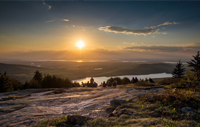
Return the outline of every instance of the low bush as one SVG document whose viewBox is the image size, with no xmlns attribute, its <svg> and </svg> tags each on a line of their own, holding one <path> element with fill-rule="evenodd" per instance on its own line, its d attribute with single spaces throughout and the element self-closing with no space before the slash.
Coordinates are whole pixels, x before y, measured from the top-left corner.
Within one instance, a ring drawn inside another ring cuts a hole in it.
<svg viewBox="0 0 200 127">
<path fill-rule="evenodd" d="M 193 89 L 195 91 L 200 91 L 200 80 L 199 82 L 198 78 L 195 73 L 190 73 L 190 74 L 186 76 L 182 79 L 181 80 L 180 82 L 175 83 L 171 84 L 171 88 L 182 88 Z"/>
<path fill-rule="evenodd" d="M 41 127 L 56 126 L 65 126 L 65 125 L 67 121 L 67 117 L 65 116 L 60 117 L 62 118 L 48 118 L 40 121 L 36 123 L 33 127 Z"/>
<path fill-rule="evenodd" d="M 125 76 L 122 80 L 122 84 L 129 84 L 130 83 L 130 79 L 126 77 Z"/>
<path fill-rule="evenodd" d="M 170 85 L 171 84 L 180 82 L 182 78 L 168 78 L 164 79 L 158 82 L 160 85 Z"/>
<path fill-rule="evenodd" d="M 72 82 L 72 86 L 75 87 L 80 87 L 81 85 L 77 82 Z"/>
<path fill-rule="evenodd" d="M 157 102 L 162 103 L 160 104 L 164 106 L 171 105 L 176 108 L 180 110 L 181 108 L 186 107 L 191 107 L 195 109 L 199 109 L 198 108 L 200 105 L 200 101 L 195 95 L 194 97 L 194 92 L 183 91 L 179 90 L 169 90 L 167 91 L 163 94 L 148 94 L 144 96 L 140 97 L 141 100 L 153 103 Z"/>
</svg>

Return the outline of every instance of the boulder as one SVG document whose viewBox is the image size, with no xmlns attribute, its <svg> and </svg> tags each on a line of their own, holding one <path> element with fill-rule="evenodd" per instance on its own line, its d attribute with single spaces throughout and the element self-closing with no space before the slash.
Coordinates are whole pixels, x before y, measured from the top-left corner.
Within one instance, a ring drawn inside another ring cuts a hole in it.
<svg viewBox="0 0 200 127">
<path fill-rule="evenodd" d="M 183 112 L 194 112 L 194 109 L 190 107 L 184 107 L 180 110 Z"/>
<path fill-rule="evenodd" d="M 106 113 L 110 114 L 111 113 L 113 112 L 115 108 L 111 106 L 110 106 L 106 108 Z"/>
<path fill-rule="evenodd" d="M 90 118 L 85 116 L 75 115 L 68 115 L 67 118 L 68 122 L 72 123 L 70 124 L 79 125 L 86 123 L 84 122 L 90 119 L 92 118 Z"/>
<path fill-rule="evenodd" d="M 119 110 L 116 115 L 119 117 L 123 114 L 129 115 L 129 116 L 133 114 L 134 113 L 125 109 L 121 109 L 123 110 Z"/>
<path fill-rule="evenodd" d="M 133 112 L 125 109 L 121 109 L 119 110 L 115 110 L 109 115 L 114 116 L 120 117 L 122 114 L 129 115 L 129 116 L 133 114 Z"/>
<path fill-rule="evenodd" d="M 111 100 L 110 103 L 111 106 L 119 106 L 123 104 L 124 103 L 126 103 L 126 100 L 125 100 L 113 99 L 115 100 Z"/>
</svg>

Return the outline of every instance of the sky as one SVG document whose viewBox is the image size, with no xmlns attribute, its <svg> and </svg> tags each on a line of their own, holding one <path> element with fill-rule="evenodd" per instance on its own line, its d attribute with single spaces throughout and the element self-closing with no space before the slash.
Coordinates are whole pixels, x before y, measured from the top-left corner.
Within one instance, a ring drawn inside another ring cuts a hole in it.
<svg viewBox="0 0 200 127">
<path fill-rule="evenodd" d="M 200 1 L 178 1 L 174 2 L 170 1 L 115 1 L 58 1 L 38 0 L 36 1 L 0 1 L 0 59 L 40 60 L 45 59 L 144 59 L 157 59 L 168 60 L 173 59 L 178 61 L 180 59 L 190 59 L 200 48 Z M 86 45 L 80 50 L 75 44 L 81 39 Z"/>
</svg>

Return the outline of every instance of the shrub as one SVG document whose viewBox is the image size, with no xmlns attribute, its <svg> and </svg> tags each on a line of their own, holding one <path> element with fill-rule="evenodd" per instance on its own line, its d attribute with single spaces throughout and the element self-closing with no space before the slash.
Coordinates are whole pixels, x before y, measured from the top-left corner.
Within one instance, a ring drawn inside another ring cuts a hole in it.
<svg viewBox="0 0 200 127">
<path fill-rule="evenodd" d="M 111 82 L 112 84 L 114 81 L 114 77 L 113 79 L 112 77 L 108 79 L 107 82 L 107 83 Z"/>
<path fill-rule="evenodd" d="M 169 85 L 175 83 L 177 83 L 181 81 L 181 78 L 168 78 L 164 79 L 158 82 L 159 84 L 164 85 Z"/>
<path fill-rule="evenodd" d="M 186 88 L 195 90 L 199 90 L 200 84 L 200 80 L 199 82 L 198 78 L 195 73 L 191 73 L 185 77 L 179 82 L 175 83 L 171 85 L 171 88 Z"/>
<path fill-rule="evenodd" d="M 122 80 L 122 84 L 129 84 L 130 83 L 130 79 L 126 77 L 125 76 Z"/>
<path fill-rule="evenodd" d="M 116 77 L 113 79 L 117 81 L 117 85 L 121 85 L 122 83 L 122 79 L 118 77 Z"/>
<path fill-rule="evenodd" d="M 66 126 L 67 121 L 67 117 L 65 116 L 60 117 L 62 118 L 49 118 L 38 121 L 33 127 L 41 127 L 56 126 Z"/>
<path fill-rule="evenodd" d="M 198 109 L 199 103 L 200 105 L 200 101 L 196 96 L 195 97 L 193 92 L 187 92 L 178 90 L 174 91 L 169 90 L 164 94 L 148 94 L 144 96 L 140 97 L 141 100 L 150 102 L 152 103 L 159 102 L 164 106 L 171 105 L 176 108 L 180 110 L 182 108 L 188 106 L 186 107 L 191 107 L 195 109 Z"/>
<path fill-rule="evenodd" d="M 122 79 L 118 77 L 112 78 L 112 77 L 108 79 L 107 82 L 107 83 L 109 82 L 113 83 L 116 79 L 117 82 L 117 85 L 121 85 L 122 83 Z"/>
<path fill-rule="evenodd" d="M 81 87 L 81 85 L 77 82 L 72 82 L 72 86 L 75 87 Z"/>
</svg>

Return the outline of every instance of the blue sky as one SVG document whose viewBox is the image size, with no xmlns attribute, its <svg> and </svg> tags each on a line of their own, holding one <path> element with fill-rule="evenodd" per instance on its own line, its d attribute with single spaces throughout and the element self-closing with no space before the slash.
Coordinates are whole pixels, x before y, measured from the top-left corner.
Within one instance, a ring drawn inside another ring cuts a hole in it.
<svg viewBox="0 0 200 127">
<path fill-rule="evenodd" d="M 76 43 L 80 40 L 85 41 L 85 46 L 82 50 L 86 52 L 92 52 L 99 51 L 106 52 L 108 56 L 112 57 L 112 54 L 120 54 L 125 57 L 130 58 L 136 58 L 132 55 L 127 56 L 127 54 L 141 54 L 141 57 L 146 58 L 145 53 L 151 54 L 152 58 L 161 58 L 155 53 L 167 56 L 166 59 L 168 59 L 172 56 L 177 56 L 177 59 L 189 57 L 195 53 L 200 49 L 200 2 L 163 2 L 144 2 L 133 1 L 121 2 L 123 1 L 115 2 L 97 2 L 87 1 L 83 2 L 55 1 L 30 1 L 32 2 L 18 1 L 0 1 L 0 53 L 0 58 L 11 58 L 15 56 L 14 54 L 26 54 L 29 52 L 34 55 L 34 52 L 46 52 L 46 56 L 50 52 L 66 52 L 64 51 L 73 52 L 80 49 L 76 48 Z M 71 53 L 70 58 L 75 58 L 75 54 Z M 97 56 L 103 56 L 100 52 Z M 37 54 L 35 56 L 37 59 Z"/>
</svg>

